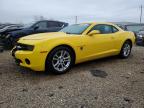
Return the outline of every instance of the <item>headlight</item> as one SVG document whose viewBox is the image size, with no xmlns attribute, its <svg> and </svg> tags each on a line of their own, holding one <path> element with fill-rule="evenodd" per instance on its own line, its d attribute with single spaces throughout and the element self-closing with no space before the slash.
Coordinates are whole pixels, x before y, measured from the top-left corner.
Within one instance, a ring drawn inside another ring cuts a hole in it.
<svg viewBox="0 0 144 108">
<path fill-rule="evenodd" d="M 18 43 L 16 45 L 16 49 L 19 50 L 32 51 L 34 50 L 34 46 L 33 45 L 29 45 Z"/>
<path fill-rule="evenodd" d="M 33 45 L 28 45 L 26 49 L 29 51 L 33 51 L 34 47 Z"/>
</svg>

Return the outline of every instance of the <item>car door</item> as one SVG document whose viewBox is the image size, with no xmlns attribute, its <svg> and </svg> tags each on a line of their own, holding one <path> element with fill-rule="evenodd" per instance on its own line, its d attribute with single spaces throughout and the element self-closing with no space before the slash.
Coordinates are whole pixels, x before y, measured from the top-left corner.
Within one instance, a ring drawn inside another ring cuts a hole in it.
<svg viewBox="0 0 144 108">
<path fill-rule="evenodd" d="M 85 39 L 84 38 L 85 43 L 84 41 L 85 45 L 85 55 L 86 53 L 85 57 L 88 59 L 90 59 L 97 58 L 107 56 L 114 54 L 115 51 L 116 53 L 115 44 L 116 44 L 115 39 L 115 32 L 114 34 L 113 29 L 111 25 L 101 24 L 97 25 L 96 25 L 88 32 L 91 32 L 93 30 L 99 30 L 100 32 L 100 34 L 96 34 L 92 36 L 89 36 L 88 34 L 84 37 Z"/>
</svg>

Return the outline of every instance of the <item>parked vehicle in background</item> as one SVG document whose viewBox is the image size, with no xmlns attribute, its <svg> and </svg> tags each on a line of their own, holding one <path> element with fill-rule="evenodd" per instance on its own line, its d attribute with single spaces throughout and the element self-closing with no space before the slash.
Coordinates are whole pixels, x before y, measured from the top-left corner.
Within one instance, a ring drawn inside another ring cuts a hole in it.
<svg viewBox="0 0 144 108">
<path fill-rule="evenodd" d="M 137 33 L 137 37 L 136 44 L 142 46 L 144 46 L 144 29 L 142 30 L 138 32 L 140 33 Z"/>
<path fill-rule="evenodd" d="M 0 26 L 0 39 L 4 39 L 6 35 L 10 32 L 18 30 L 21 30 L 23 27 L 23 25 L 17 24 L 4 24 Z"/>
<path fill-rule="evenodd" d="M 131 31 L 135 33 L 136 39 L 136 44 L 139 45 L 144 45 L 144 24 L 129 24 L 127 25 L 117 24 L 118 26 L 127 31 Z"/>
<path fill-rule="evenodd" d="M 115 25 L 110 23 L 85 23 L 81 24 L 76 24 L 66 27 L 58 32 L 52 33 L 44 33 L 27 36 L 19 39 L 19 40 L 16 45 L 12 51 L 12 54 L 18 64 L 22 66 L 27 67 L 33 70 L 38 71 L 44 71 L 53 72 L 57 74 L 62 74 L 66 72 L 70 69 L 72 65 L 86 61 L 92 60 L 109 56 L 119 55 L 122 58 L 128 58 L 131 52 L 131 49 L 135 41 L 135 37 L 133 32 L 127 31 L 122 30 L 122 29 Z"/>
<path fill-rule="evenodd" d="M 43 21 L 39 21 L 29 25 L 26 25 L 26 27 L 20 30 L 15 31 L 11 32 L 8 33 L 5 37 L 5 39 L 4 44 L 11 47 L 14 46 L 14 45 L 19 38 L 32 34 L 42 33 L 49 32 L 56 32 L 69 25 L 68 24 L 68 23 L 57 21 L 45 20 L 41 20 Z"/>
</svg>

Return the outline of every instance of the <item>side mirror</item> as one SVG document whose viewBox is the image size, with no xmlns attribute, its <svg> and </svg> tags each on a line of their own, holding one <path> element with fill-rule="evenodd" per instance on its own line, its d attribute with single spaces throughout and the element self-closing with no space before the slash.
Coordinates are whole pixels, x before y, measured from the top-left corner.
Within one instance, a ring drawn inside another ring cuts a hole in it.
<svg viewBox="0 0 144 108">
<path fill-rule="evenodd" d="M 98 34 L 100 34 L 100 31 L 98 30 L 94 30 L 89 33 L 87 34 L 90 36 Z"/>
</svg>

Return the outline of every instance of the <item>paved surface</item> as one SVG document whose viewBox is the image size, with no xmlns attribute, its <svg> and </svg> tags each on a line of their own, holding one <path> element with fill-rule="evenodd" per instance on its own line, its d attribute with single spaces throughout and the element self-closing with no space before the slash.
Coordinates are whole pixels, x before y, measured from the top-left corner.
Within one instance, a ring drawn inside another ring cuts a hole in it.
<svg viewBox="0 0 144 108">
<path fill-rule="evenodd" d="M 4 51 L 3 53 L 0 53 L 0 108 L 144 108 L 144 47 L 134 47 L 131 56 L 127 59 L 120 59 L 116 57 L 112 57 L 94 61 L 88 62 L 74 66 L 69 72 L 63 75 L 46 75 L 43 73 L 38 73 L 16 66 L 13 59 L 8 51 Z"/>
</svg>

